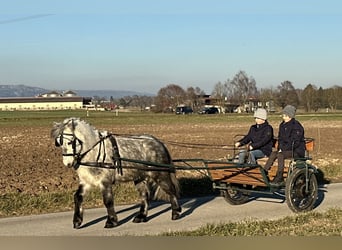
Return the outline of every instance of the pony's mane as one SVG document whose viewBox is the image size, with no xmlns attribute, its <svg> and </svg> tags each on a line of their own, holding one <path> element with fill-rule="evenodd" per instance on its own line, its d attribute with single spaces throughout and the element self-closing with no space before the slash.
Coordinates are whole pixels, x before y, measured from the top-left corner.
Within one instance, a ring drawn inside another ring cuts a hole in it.
<svg viewBox="0 0 342 250">
<path fill-rule="evenodd" d="M 81 118 L 70 117 L 72 118 L 67 118 L 62 122 L 54 122 L 53 127 L 51 131 L 51 137 L 55 139 L 56 138 L 60 135 L 61 135 L 64 130 L 66 127 L 71 125 L 73 120 L 73 124 L 75 124 L 75 126 L 80 125 L 84 125 L 82 126 L 78 126 L 81 130 L 85 128 L 85 127 L 89 128 L 89 126 L 92 130 L 96 130 L 95 128 L 85 121 L 80 119 Z M 84 132 L 86 131 L 81 131 Z"/>
</svg>

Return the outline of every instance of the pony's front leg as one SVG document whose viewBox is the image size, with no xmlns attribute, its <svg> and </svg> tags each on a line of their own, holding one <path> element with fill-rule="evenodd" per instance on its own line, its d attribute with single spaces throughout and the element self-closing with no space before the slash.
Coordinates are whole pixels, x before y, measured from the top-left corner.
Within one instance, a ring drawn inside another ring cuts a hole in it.
<svg viewBox="0 0 342 250">
<path fill-rule="evenodd" d="M 102 189 L 103 201 L 107 209 L 107 220 L 105 226 L 105 228 L 112 228 L 118 226 L 118 221 L 117 216 L 114 209 L 114 198 L 113 194 L 112 185 L 111 183 L 106 183 L 105 185 L 104 183 Z"/>
<path fill-rule="evenodd" d="M 140 208 L 138 215 L 135 216 L 133 220 L 134 223 L 147 222 L 147 217 L 149 204 L 148 199 L 149 201 L 149 190 L 147 185 L 144 180 L 140 182 L 135 182 L 135 185 L 139 193 L 141 199 L 141 203 Z"/>
<path fill-rule="evenodd" d="M 73 223 L 73 227 L 77 229 L 80 228 L 81 225 L 83 221 L 83 210 L 82 205 L 84 193 L 84 187 L 83 185 L 79 185 L 78 190 L 75 192 L 74 197 L 74 210 Z"/>
</svg>

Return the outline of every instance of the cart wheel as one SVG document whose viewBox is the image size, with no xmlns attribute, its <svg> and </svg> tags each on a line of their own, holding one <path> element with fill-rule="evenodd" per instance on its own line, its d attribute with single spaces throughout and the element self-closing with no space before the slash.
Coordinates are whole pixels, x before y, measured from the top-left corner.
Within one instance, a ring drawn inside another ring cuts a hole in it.
<svg viewBox="0 0 342 250">
<path fill-rule="evenodd" d="M 318 192 L 318 186 L 316 177 L 313 171 L 308 170 L 308 183 L 306 184 L 306 168 L 296 168 L 291 174 L 288 178 L 286 182 L 285 193 L 286 198 L 286 202 L 289 208 L 294 212 L 304 212 L 312 210 L 315 204 L 317 198 Z"/>
<path fill-rule="evenodd" d="M 228 186 L 226 190 L 223 190 L 221 191 L 222 195 L 227 202 L 232 205 L 238 205 L 246 203 L 249 199 L 249 196 L 246 194 L 238 190 L 233 189 L 231 186 Z"/>
</svg>

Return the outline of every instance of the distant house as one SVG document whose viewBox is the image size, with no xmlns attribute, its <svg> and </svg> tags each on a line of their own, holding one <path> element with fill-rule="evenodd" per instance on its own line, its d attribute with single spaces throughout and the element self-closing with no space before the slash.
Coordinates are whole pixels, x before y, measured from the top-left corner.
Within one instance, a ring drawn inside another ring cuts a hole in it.
<svg viewBox="0 0 342 250">
<path fill-rule="evenodd" d="M 36 97 L 20 97 L 0 98 L 0 111 L 25 110 L 53 110 L 74 109 L 82 109 L 89 101 L 89 99 L 77 96 L 75 92 L 69 91 L 65 92 L 63 95 L 55 91 L 43 94 Z"/>
</svg>

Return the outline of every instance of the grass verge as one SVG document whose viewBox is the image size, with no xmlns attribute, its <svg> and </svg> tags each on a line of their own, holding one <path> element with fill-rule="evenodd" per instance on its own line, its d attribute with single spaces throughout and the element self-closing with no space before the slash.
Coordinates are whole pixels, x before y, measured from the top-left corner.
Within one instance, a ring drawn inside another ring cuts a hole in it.
<svg viewBox="0 0 342 250">
<path fill-rule="evenodd" d="M 278 220 L 269 220 L 257 221 L 252 219 L 234 223 L 218 224 L 208 224 L 205 226 L 193 231 L 175 232 L 169 232 L 160 235 L 165 236 L 342 236 L 342 209 L 330 209 L 325 212 L 315 212 L 313 211 L 283 218 Z"/>
<path fill-rule="evenodd" d="M 69 192 L 51 193 L 30 194 L 24 193 L 8 193 L 0 196 L 0 217 L 20 216 L 27 215 L 32 215 L 46 213 L 69 211 L 73 210 L 74 205 L 73 200 L 74 191 L 67 191 Z M 114 187 L 115 199 L 115 204 L 127 204 L 137 202 L 137 195 L 133 185 L 126 183 Z M 93 189 L 85 196 L 84 205 L 85 208 L 89 208 L 104 207 L 101 192 L 97 189 Z"/>
</svg>

